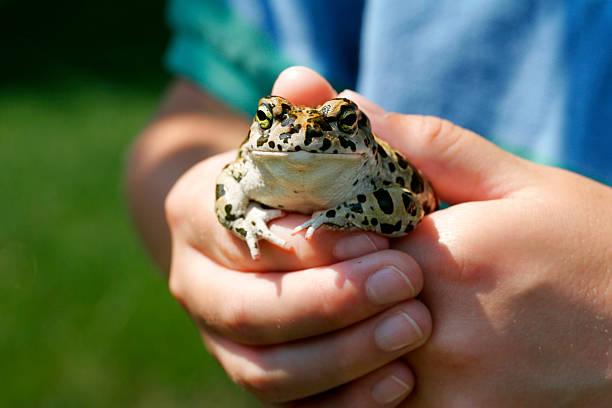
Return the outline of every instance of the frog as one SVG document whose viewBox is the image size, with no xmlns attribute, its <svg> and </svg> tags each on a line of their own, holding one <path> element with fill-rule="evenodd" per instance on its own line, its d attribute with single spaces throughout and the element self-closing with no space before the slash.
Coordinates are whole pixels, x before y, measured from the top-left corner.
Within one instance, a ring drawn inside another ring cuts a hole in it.
<svg viewBox="0 0 612 408">
<path fill-rule="evenodd" d="M 281 96 L 268 96 L 261 99 L 247 136 L 240 146 L 235 160 L 224 167 L 216 180 L 215 199 L 215 212 L 219 222 L 247 244 L 253 260 L 260 259 L 259 241 L 262 239 L 282 248 L 291 249 L 287 241 L 271 232 L 267 222 L 293 212 L 310 215 L 310 219 L 293 229 L 295 234 L 306 229 L 305 237 L 308 241 L 319 227 L 350 231 L 359 230 L 375 232 L 387 237 L 398 237 L 410 233 L 427 214 L 438 209 L 440 202 L 431 184 L 419 170 L 407 160 L 405 156 L 374 134 L 368 117 L 352 100 L 340 97 L 329 100 L 316 107 L 294 105 Z"/>
</svg>

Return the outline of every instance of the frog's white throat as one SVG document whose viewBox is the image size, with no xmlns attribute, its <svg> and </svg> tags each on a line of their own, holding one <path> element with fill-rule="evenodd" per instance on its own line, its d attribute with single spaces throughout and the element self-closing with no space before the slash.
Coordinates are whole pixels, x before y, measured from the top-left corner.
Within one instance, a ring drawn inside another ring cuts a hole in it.
<svg viewBox="0 0 612 408">
<path fill-rule="evenodd" d="M 368 172 L 362 168 L 368 159 L 361 154 L 357 153 L 351 154 L 312 153 L 303 151 L 295 152 L 268 152 L 250 151 L 244 185 L 250 190 L 249 194 L 251 198 L 269 206 L 310 214 L 314 211 L 333 207 L 354 197 L 362 188 L 361 184 L 367 182 L 360 177 Z"/>
</svg>

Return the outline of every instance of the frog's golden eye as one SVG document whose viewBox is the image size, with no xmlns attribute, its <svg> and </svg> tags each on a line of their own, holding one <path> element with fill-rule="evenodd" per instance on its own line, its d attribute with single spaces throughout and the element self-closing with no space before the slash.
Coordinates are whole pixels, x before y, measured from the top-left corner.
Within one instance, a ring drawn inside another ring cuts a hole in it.
<svg viewBox="0 0 612 408">
<path fill-rule="evenodd" d="M 351 107 L 347 107 L 341 111 L 341 113 L 338 118 L 338 128 L 342 131 L 346 133 L 352 133 L 355 128 L 357 120 L 357 114 L 355 110 Z"/>
<path fill-rule="evenodd" d="M 273 119 L 272 113 L 267 105 L 261 105 L 258 109 L 256 114 L 256 118 L 258 122 L 261 129 L 265 130 L 270 128 L 272 123 L 272 119 Z"/>
</svg>

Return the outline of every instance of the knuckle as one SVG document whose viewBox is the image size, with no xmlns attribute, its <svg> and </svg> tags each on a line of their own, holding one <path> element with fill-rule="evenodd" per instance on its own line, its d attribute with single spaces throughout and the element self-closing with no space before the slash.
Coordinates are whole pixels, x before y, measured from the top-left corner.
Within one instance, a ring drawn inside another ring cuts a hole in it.
<svg viewBox="0 0 612 408">
<path fill-rule="evenodd" d="M 425 147 L 430 146 L 434 146 L 437 153 L 449 150 L 460 140 L 461 128 L 448 120 L 432 116 L 420 116 L 418 127 L 419 129 L 417 133 L 422 136 Z"/>
<path fill-rule="evenodd" d="M 279 374 L 274 374 L 270 371 L 255 364 L 247 364 L 234 371 L 226 370 L 231 379 L 239 386 L 259 399 L 269 403 L 280 403 L 285 402 L 288 398 L 283 386 L 284 382 Z M 255 355 L 253 357 L 255 362 L 259 356 Z"/>
<path fill-rule="evenodd" d="M 432 353 L 431 355 L 439 365 L 460 372 L 471 370 L 475 367 L 479 367 L 485 350 L 491 350 L 491 346 L 486 339 L 490 337 L 477 330 L 469 330 L 464 327 L 452 327 L 440 328 L 426 345 Z"/>
<path fill-rule="evenodd" d="M 184 295 L 183 288 L 180 280 L 175 272 L 174 268 L 171 269 L 168 281 L 169 290 L 171 294 L 179 303 L 183 303 Z"/>
<path fill-rule="evenodd" d="M 258 325 L 253 320 L 253 316 L 248 307 L 244 304 L 242 296 L 234 296 L 231 301 L 228 301 L 220 310 L 218 318 L 208 322 L 212 326 L 229 337 L 243 344 L 259 344 L 267 342 L 266 337 Z"/>
</svg>

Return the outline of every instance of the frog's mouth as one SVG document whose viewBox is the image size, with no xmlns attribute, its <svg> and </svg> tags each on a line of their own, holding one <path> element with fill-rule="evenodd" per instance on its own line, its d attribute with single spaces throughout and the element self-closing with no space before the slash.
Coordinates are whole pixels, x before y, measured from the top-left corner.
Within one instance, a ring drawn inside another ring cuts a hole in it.
<svg viewBox="0 0 612 408">
<path fill-rule="evenodd" d="M 364 156 L 360 153 L 316 153 L 304 151 L 283 152 L 259 151 L 250 151 L 252 157 L 257 164 L 267 162 L 274 164 L 282 165 L 282 162 L 288 162 L 295 166 L 310 166 L 314 164 L 327 164 L 335 161 L 342 162 L 360 161 L 358 160 Z"/>
</svg>

